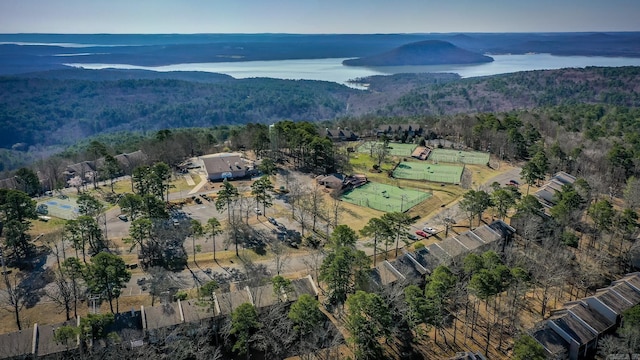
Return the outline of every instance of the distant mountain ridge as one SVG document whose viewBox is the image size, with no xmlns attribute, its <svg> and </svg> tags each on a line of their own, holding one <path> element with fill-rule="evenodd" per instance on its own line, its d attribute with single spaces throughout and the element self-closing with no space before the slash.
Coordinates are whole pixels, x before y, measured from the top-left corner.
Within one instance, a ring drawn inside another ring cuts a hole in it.
<svg viewBox="0 0 640 360">
<path fill-rule="evenodd" d="M 343 61 L 343 65 L 352 66 L 395 66 L 418 65 L 466 64 L 470 64 L 492 62 L 493 58 L 463 49 L 454 45 L 450 42 L 438 40 L 427 40 L 407 44 L 383 53 L 371 56 L 363 57 L 356 59 L 350 59 Z"/>
<path fill-rule="evenodd" d="M 640 57 L 640 32 L 608 32 L 604 33 L 510 33 L 380 34 L 144 34 L 119 35 L 115 34 L 0 34 L 0 75 L 7 75 L 64 69 L 66 63 L 107 64 L 125 64 L 141 66 L 160 66 L 176 64 L 307 59 L 346 58 L 358 58 L 373 56 L 407 44 L 429 40 L 445 41 L 463 49 L 480 54 L 511 54 L 546 53 L 557 55 L 607 56 Z"/>
<path fill-rule="evenodd" d="M 0 148 L 10 149 L 15 145 L 41 147 L 72 144 L 80 139 L 98 134 L 122 131 L 154 131 L 166 128 L 201 127 L 259 122 L 268 123 L 285 119 L 314 121 L 372 114 L 379 116 L 421 116 L 504 111 L 571 104 L 605 104 L 633 108 L 640 107 L 639 85 L 640 81 L 640 67 L 590 67 L 583 69 L 567 69 L 523 72 L 476 78 L 461 79 L 455 74 L 402 74 L 365 78 L 360 81 L 370 84 L 368 91 L 355 90 L 332 82 L 269 79 L 265 78 L 235 79 L 222 76 L 196 81 L 177 80 L 197 77 L 196 73 L 160 74 L 162 78 L 150 79 L 154 72 L 136 71 L 71 69 L 0 78 Z M 89 77 L 106 80 L 82 80 Z"/>
</svg>

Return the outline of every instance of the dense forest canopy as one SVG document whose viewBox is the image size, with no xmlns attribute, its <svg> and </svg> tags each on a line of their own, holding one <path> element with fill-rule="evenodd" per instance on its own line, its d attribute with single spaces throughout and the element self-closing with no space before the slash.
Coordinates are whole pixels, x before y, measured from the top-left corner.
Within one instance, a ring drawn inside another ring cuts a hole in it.
<svg viewBox="0 0 640 360">
<path fill-rule="evenodd" d="M 359 91 L 330 82 L 264 79 L 222 80 L 215 83 L 201 83 L 168 79 L 93 81 L 66 79 L 8 77 L 0 78 L 0 148 L 27 149 L 31 146 L 64 144 L 69 145 L 80 139 L 100 133 L 120 131 L 142 131 L 172 128 L 255 122 L 267 123 L 285 119 L 313 121 L 368 114 L 388 116 L 415 116 L 505 111 L 586 103 L 636 107 L 640 101 L 640 67 L 600 68 L 595 68 L 523 72 L 489 77 L 455 80 L 455 76 L 443 74 L 367 78 L 371 91 Z"/>
<path fill-rule="evenodd" d="M 93 81 L 7 78 L 1 78 L 0 83 L 0 126 L 3 130 L 0 134 L 0 147 L 8 148 L 20 143 L 36 145 L 72 144 L 79 139 L 103 132 L 156 130 L 166 128 L 236 124 L 251 122 L 269 122 L 286 118 L 296 120 L 333 118 L 344 111 L 347 96 L 357 91 L 331 82 L 298 81 L 287 81 L 270 79 L 250 79 L 208 84 L 174 80 L 126 80 L 97 82 Z"/>
</svg>

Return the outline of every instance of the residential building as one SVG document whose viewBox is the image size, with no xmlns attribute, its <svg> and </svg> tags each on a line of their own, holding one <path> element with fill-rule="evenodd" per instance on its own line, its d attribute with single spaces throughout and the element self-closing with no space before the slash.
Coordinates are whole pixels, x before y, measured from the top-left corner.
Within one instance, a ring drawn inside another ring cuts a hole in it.
<svg viewBox="0 0 640 360">
<path fill-rule="evenodd" d="M 359 138 L 357 134 L 347 128 L 343 129 L 339 128 L 333 129 L 326 128 L 319 130 L 319 135 L 330 139 L 333 141 L 357 141 Z"/>
<path fill-rule="evenodd" d="M 534 195 L 544 207 L 549 208 L 555 205 L 555 194 L 561 191 L 563 186 L 569 184 L 574 184 L 577 178 L 563 171 L 557 173 L 538 190 Z"/>
<path fill-rule="evenodd" d="M 203 163 L 207 176 L 210 181 L 220 181 L 226 179 L 234 179 L 246 177 L 250 166 L 244 160 L 239 153 L 221 153 L 203 156 L 199 157 Z"/>
<path fill-rule="evenodd" d="M 596 353 L 599 340 L 605 335 L 613 332 L 621 323 L 621 314 L 632 307 L 640 304 L 640 272 L 635 272 L 615 281 L 607 288 L 598 290 L 595 295 L 565 304 L 562 309 L 552 312 L 550 319 L 538 324 L 531 332 L 532 337 L 544 347 L 551 359 L 562 359 L 579 360 L 592 358 Z"/>
<path fill-rule="evenodd" d="M 317 184 L 331 189 L 340 190 L 343 188 L 345 181 L 344 175 L 340 174 L 332 174 L 328 175 L 321 175 L 315 178 Z"/>
</svg>

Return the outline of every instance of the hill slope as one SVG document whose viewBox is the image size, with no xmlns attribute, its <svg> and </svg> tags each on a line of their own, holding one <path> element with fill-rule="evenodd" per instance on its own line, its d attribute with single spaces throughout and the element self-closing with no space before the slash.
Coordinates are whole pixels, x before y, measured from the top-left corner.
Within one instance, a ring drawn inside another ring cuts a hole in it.
<svg viewBox="0 0 640 360">
<path fill-rule="evenodd" d="M 17 148 L 25 149 L 32 145 L 74 144 L 78 139 L 97 134 L 118 131 L 140 131 L 182 127 L 207 126 L 253 122 L 271 122 L 285 119 L 314 121 L 367 114 L 395 116 L 410 115 L 414 116 L 505 111 L 569 104 L 610 104 L 625 107 L 640 107 L 640 67 L 602 68 L 591 67 L 584 69 L 568 69 L 524 72 L 490 77 L 462 79 L 452 74 L 402 74 L 362 79 L 370 84 L 369 91 L 359 91 L 334 83 L 315 81 L 296 81 L 267 79 L 219 80 L 215 83 L 192 82 L 169 79 L 103 81 L 69 80 L 73 75 L 64 71 L 65 79 L 0 77 L 0 148 L 9 148 L 22 142 Z M 110 70 L 105 77 L 120 78 L 115 70 Z M 144 73 L 126 72 L 123 76 L 148 75 Z M 173 74 L 183 77 L 190 74 Z M 75 76 L 86 76 L 84 72 Z"/>
<path fill-rule="evenodd" d="M 376 55 L 354 59 L 344 60 L 343 64 L 349 66 L 390 66 L 423 65 L 458 64 L 466 64 L 492 62 L 493 58 L 469 51 L 458 47 L 446 41 L 434 40 L 427 40 L 404 45 L 384 53 Z"/>
</svg>

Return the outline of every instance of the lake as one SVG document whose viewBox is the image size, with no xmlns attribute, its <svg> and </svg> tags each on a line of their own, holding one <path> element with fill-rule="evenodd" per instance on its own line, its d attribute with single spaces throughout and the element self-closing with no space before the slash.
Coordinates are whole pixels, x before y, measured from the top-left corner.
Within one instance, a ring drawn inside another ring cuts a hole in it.
<svg viewBox="0 0 640 360">
<path fill-rule="evenodd" d="M 582 68 L 590 66 L 616 67 L 625 66 L 640 66 L 640 58 L 610 57 L 582 56 L 558 56 L 547 54 L 526 54 L 524 55 L 491 55 L 495 62 L 470 65 L 400 66 L 396 67 L 350 67 L 342 65 L 343 58 L 288 60 L 235 62 L 199 63 L 187 63 L 153 67 L 122 64 L 94 64 L 66 63 L 67 66 L 95 69 L 115 68 L 120 69 L 140 69 L 165 72 L 172 71 L 200 71 L 226 74 L 238 79 L 260 77 L 299 80 L 318 80 L 335 82 L 357 88 L 362 88 L 347 81 L 374 75 L 387 75 L 401 73 L 424 73 L 433 72 L 440 73 L 447 72 L 456 73 L 465 78 L 535 70 L 557 69 L 572 67 Z"/>
</svg>

